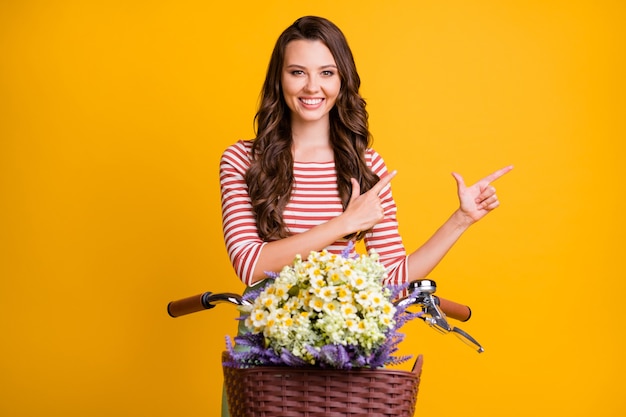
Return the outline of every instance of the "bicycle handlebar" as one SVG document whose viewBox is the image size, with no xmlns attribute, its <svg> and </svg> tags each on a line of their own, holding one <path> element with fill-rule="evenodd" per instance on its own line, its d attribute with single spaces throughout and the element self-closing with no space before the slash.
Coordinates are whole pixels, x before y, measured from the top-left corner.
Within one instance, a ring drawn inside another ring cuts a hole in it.
<svg viewBox="0 0 626 417">
<path fill-rule="evenodd" d="M 464 322 L 471 318 L 471 310 L 468 306 L 433 295 L 436 290 L 436 284 L 433 280 L 424 279 L 412 282 L 409 286 L 409 296 L 394 301 L 395 305 L 407 308 L 416 305 L 421 307 L 423 315 L 419 316 L 433 328 L 442 333 L 454 333 L 473 349 L 480 353 L 484 351 L 481 345 L 469 335 L 460 329 L 449 325 L 446 319 L 447 317 Z M 172 317 L 177 317 L 213 308 L 217 303 L 228 303 L 239 306 L 253 304 L 249 301 L 244 299 L 241 295 L 232 293 L 217 293 L 205 292 L 200 294 L 170 302 L 167 307 L 168 314 Z"/>
<path fill-rule="evenodd" d="M 435 299 L 439 307 L 446 316 L 462 322 L 466 322 L 471 318 L 472 312 L 469 306 L 468 306 L 436 296 L 435 295 Z"/>
<path fill-rule="evenodd" d="M 227 302 L 236 305 L 249 304 L 243 300 L 238 294 L 226 293 L 222 293 L 214 294 L 210 292 L 203 293 L 170 302 L 167 307 L 168 314 L 173 318 L 213 308 L 217 304 Z M 459 321 L 464 322 L 469 320 L 471 316 L 471 310 L 468 306 L 436 296 L 433 296 L 438 306 L 446 316 Z"/>
<path fill-rule="evenodd" d="M 213 308 L 217 304 L 226 302 L 236 305 L 250 304 L 248 302 L 244 301 L 240 295 L 231 293 L 222 293 L 214 294 L 210 292 L 203 293 L 170 302 L 167 307 L 168 314 L 173 318 Z"/>
</svg>

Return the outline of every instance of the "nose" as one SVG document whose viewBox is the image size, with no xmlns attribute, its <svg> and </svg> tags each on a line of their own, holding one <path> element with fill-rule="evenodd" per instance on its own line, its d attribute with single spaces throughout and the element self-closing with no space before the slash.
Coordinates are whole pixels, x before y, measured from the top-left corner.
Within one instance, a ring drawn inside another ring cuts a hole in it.
<svg viewBox="0 0 626 417">
<path fill-rule="evenodd" d="M 319 80 L 317 76 L 315 75 L 311 75 L 307 77 L 307 80 L 305 86 L 305 90 L 308 92 L 316 92 L 319 90 L 320 86 Z"/>
</svg>

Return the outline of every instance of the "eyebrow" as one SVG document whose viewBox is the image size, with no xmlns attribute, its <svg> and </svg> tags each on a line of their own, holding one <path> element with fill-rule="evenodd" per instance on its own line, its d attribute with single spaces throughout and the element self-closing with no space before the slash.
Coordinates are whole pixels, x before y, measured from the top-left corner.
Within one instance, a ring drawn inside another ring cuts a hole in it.
<svg viewBox="0 0 626 417">
<path fill-rule="evenodd" d="M 297 64 L 289 64 L 284 67 L 286 68 L 295 68 L 306 69 L 306 66 L 301 65 Z M 337 69 L 337 66 L 333 64 L 329 64 L 321 66 L 317 69 L 329 69 L 327 68 Z"/>
</svg>

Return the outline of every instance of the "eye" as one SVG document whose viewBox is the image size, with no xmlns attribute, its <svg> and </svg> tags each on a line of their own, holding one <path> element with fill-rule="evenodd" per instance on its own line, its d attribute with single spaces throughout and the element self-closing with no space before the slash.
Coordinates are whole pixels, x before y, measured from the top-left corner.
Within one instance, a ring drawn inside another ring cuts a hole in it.
<svg viewBox="0 0 626 417">
<path fill-rule="evenodd" d="M 335 73 L 333 71 L 329 70 L 324 70 L 326 71 L 322 71 L 322 75 L 325 76 L 329 77 L 334 75 Z"/>
<path fill-rule="evenodd" d="M 292 70 L 290 73 L 295 76 L 300 76 L 304 74 L 304 71 L 300 70 Z"/>
</svg>

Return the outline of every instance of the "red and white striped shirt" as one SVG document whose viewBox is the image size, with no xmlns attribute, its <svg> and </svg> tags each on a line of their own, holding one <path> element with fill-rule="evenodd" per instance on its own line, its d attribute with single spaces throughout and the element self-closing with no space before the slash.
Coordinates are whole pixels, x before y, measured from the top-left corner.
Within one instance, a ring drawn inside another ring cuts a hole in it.
<svg viewBox="0 0 626 417">
<path fill-rule="evenodd" d="M 241 140 L 224 150 L 220 163 L 220 177 L 223 231 L 227 251 L 237 275 L 247 285 L 251 285 L 252 276 L 255 266 L 265 242 L 259 237 L 254 214 L 244 177 L 251 163 L 250 153 L 252 142 Z M 321 163 L 315 162 L 294 162 L 294 183 L 291 197 L 283 214 L 284 221 L 290 233 L 302 233 L 341 214 L 343 210 L 336 184 L 337 180 L 334 161 Z M 373 249 L 379 254 L 381 263 L 385 266 L 388 274 L 387 284 L 402 284 L 408 281 L 407 259 L 406 252 L 398 228 L 396 217 L 396 206 L 388 184 L 380 194 L 381 201 L 385 214 L 383 219 L 364 237 L 365 247 L 368 252 Z M 370 148 L 366 153 L 366 162 L 375 174 L 381 177 L 387 173 L 387 168 L 381 156 Z M 342 239 L 325 248 L 334 253 L 341 253 L 349 244 L 348 240 Z"/>
</svg>

